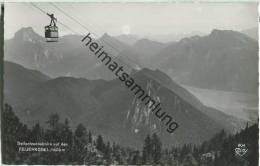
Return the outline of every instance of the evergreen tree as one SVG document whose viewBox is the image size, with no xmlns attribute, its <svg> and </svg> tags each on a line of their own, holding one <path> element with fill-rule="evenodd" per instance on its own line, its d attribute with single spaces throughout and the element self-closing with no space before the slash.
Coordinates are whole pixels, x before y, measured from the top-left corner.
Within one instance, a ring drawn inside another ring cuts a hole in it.
<svg viewBox="0 0 260 166">
<path fill-rule="evenodd" d="M 11 106 L 7 104 L 5 104 L 2 113 L 2 123 L 1 121 L 2 129 L 2 161 L 3 163 L 12 164 L 16 164 L 24 161 L 27 155 L 24 155 L 18 152 L 17 147 L 17 141 L 21 141 L 20 142 L 29 140 L 29 130 L 28 130 L 26 125 L 22 124 L 17 116 L 15 115 Z"/>
<path fill-rule="evenodd" d="M 153 160 L 153 163 L 158 164 L 159 164 L 162 156 L 162 144 L 158 136 L 154 133 L 152 136 L 151 145 L 152 147 L 151 152 Z"/>
<path fill-rule="evenodd" d="M 53 114 L 49 115 L 49 121 L 48 119 L 47 124 L 49 124 L 49 127 L 54 130 L 58 125 L 59 119 L 59 115 L 55 113 L 56 114 Z"/>
<path fill-rule="evenodd" d="M 74 134 L 74 142 L 72 150 L 73 151 L 72 155 L 73 161 L 77 161 L 77 163 L 83 163 L 84 161 L 84 157 L 86 156 L 87 150 L 86 152 L 87 139 L 86 128 L 81 124 L 79 124 L 76 128 Z"/>
<path fill-rule="evenodd" d="M 88 142 L 91 143 L 92 143 L 92 139 L 93 140 L 91 131 L 89 131 L 88 136 Z"/>
<path fill-rule="evenodd" d="M 141 158 L 140 153 L 138 150 L 134 152 L 134 154 L 131 164 L 136 165 L 140 165 L 141 163 Z"/>
<path fill-rule="evenodd" d="M 197 166 L 198 164 L 198 163 L 191 153 L 187 154 L 189 155 L 186 155 L 183 161 L 183 166 Z"/>
<path fill-rule="evenodd" d="M 111 163 L 112 155 L 112 149 L 109 142 L 108 141 L 106 146 L 105 150 L 106 148 L 104 156 L 107 162 L 110 163 Z"/>
<path fill-rule="evenodd" d="M 99 151 L 104 152 L 105 150 L 105 145 L 103 139 L 104 138 L 100 135 L 99 134 L 96 141 L 97 145 L 98 146 L 96 146 Z"/>
<path fill-rule="evenodd" d="M 31 140 L 37 142 L 41 140 L 43 140 L 44 136 L 44 132 L 42 128 L 41 128 L 39 123 L 36 123 L 35 126 L 33 126 L 31 133 Z"/>
<path fill-rule="evenodd" d="M 78 138 L 84 138 L 87 136 L 86 132 L 86 128 L 80 123 L 76 128 L 75 132 L 75 136 Z"/>
<path fill-rule="evenodd" d="M 142 164 L 150 164 L 152 160 L 152 141 L 150 135 L 147 135 L 147 136 L 144 141 L 143 152 L 142 160 Z"/>
</svg>

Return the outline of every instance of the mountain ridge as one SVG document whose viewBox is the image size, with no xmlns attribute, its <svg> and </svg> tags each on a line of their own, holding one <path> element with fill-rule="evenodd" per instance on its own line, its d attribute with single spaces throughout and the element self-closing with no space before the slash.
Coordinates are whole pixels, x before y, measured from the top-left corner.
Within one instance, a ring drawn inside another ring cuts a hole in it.
<svg viewBox="0 0 260 166">
<path fill-rule="evenodd" d="M 62 119 L 69 118 L 71 125 L 81 122 L 87 126 L 92 130 L 100 133 L 104 133 L 109 139 L 125 144 L 138 146 L 145 135 L 151 132 L 157 132 L 167 144 L 181 144 L 195 141 L 196 144 L 210 137 L 216 132 L 224 128 L 230 132 L 241 127 L 244 122 L 238 121 L 233 124 L 229 123 L 228 119 L 235 119 L 219 112 L 214 115 L 210 112 L 205 113 L 208 109 L 202 105 L 200 111 L 194 103 L 188 102 L 194 100 L 188 98 L 196 98 L 191 95 L 186 95 L 184 99 L 177 94 L 185 90 L 178 86 L 180 92 L 176 93 L 173 88 L 171 90 L 160 83 L 166 80 L 167 85 L 170 80 L 165 79 L 161 72 L 148 69 L 144 69 L 132 75 L 143 88 L 155 99 L 160 99 L 163 110 L 172 115 L 176 122 L 180 124 L 180 128 L 169 137 L 169 133 L 165 131 L 163 125 L 149 110 L 144 104 L 140 103 L 130 91 L 117 79 L 111 81 L 99 80 L 88 80 L 84 78 L 59 77 L 41 82 L 32 90 L 30 94 L 20 94 L 21 98 L 18 98 L 16 103 L 13 102 L 5 91 L 6 98 L 5 102 L 10 103 L 18 112 L 19 118 L 28 124 L 33 124 L 40 121 L 43 124 L 40 120 L 45 118 L 52 113 L 58 113 Z M 11 91 L 15 85 L 19 89 L 25 89 L 25 84 L 17 84 L 19 79 L 15 80 L 5 79 L 5 84 Z M 133 140 L 126 143 L 125 140 L 130 138 Z M 138 118 L 141 123 L 135 123 Z M 221 124 L 225 120 L 226 125 Z M 11 81 L 16 84 L 10 84 Z M 14 94 L 18 93 L 15 90 Z M 160 76 L 160 78 L 155 77 Z"/>
<path fill-rule="evenodd" d="M 109 52 L 116 56 L 119 61 L 126 64 L 132 68 L 139 69 L 143 67 L 147 67 L 153 69 L 159 69 L 166 73 L 173 79 L 179 83 L 199 88 L 210 89 L 245 92 L 254 93 L 257 89 L 257 72 L 257 42 L 244 34 L 233 30 L 221 30 L 213 29 L 211 33 L 205 36 L 193 36 L 184 38 L 177 42 L 169 43 L 161 43 L 145 39 L 138 40 L 134 45 L 130 46 L 121 42 L 115 38 L 105 34 L 99 39 L 104 41 L 104 45 Z M 34 32 L 32 28 L 24 28 L 17 32 L 14 38 L 6 41 L 5 46 L 5 59 L 22 65 L 29 68 L 38 70 L 53 77 L 65 76 L 82 77 L 90 79 L 104 79 L 109 80 L 114 79 L 113 75 L 109 74 L 96 60 L 87 49 L 86 50 L 80 41 L 82 37 L 71 35 L 61 37 L 58 43 L 49 44 L 44 42 L 44 39 L 38 39 L 40 36 Z M 35 36 L 25 41 L 21 40 L 26 35 L 22 35 L 23 33 Z M 110 46 L 116 44 L 116 50 Z"/>
</svg>

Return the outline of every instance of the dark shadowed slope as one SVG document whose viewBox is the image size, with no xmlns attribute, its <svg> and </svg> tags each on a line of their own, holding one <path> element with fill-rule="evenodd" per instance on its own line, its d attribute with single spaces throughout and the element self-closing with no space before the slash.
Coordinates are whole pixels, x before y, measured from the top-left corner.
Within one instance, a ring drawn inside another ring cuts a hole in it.
<svg viewBox="0 0 260 166">
<path fill-rule="evenodd" d="M 166 75 L 159 71 L 153 71 L 148 69 L 144 69 L 132 75 L 138 84 L 142 86 L 151 96 L 153 99 L 158 100 L 162 103 L 162 109 L 171 115 L 180 127 L 172 134 L 166 133 L 165 125 L 140 101 L 133 94 L 123 83 L 116 79 L 111 81 L 79 79 L 70 77 L 62 77 L 54 79 L 40 81 L 27 94 L 27 84 L 22 83 L 15 88 L 12 80 L 13 74 L 19 74 L 20 70 L 15 73 L 7 71 L 9 75 L 5 80 L 5 86 L 10 92 L 5 92 L 6 99 L 5 101 L 15 106 L 17 113 L 22 120 L 28 124 L 32 124 L 38 121 L 45 125 L 47 123 L 42 120 L 52 113 L 58 113 L 62 119 L 68 117 L 72 125 L 78 124 L 80 122 L 84 123 L 88 128 L 98 133 L 101 133 L 109 139 L 128 145 L 139 146 L 147 133 L 153 132 L 157 132 L 163 140 L 168 145 L 174 144 L 179 145 L 185 143 L 198 143 L 209 138 L 223 128 L 230 132 L 241 128 L 242 123 L 235 118 L 203 106 L 194 96 L 174 82 Z M 23 97 L 16 101 L 12 100 L 20 89 L 24 89 Z M 22 78 L 17 77 L 17 83 Z M 13 70 L 10 67 L 5 70 Z M 28 83 L 27 77 L 23 77 Z M 34 78 L 38 81 L 37 77 L 40 73 Z M 30 70 L 26 69 L 30 74 Z"/>
</svg>

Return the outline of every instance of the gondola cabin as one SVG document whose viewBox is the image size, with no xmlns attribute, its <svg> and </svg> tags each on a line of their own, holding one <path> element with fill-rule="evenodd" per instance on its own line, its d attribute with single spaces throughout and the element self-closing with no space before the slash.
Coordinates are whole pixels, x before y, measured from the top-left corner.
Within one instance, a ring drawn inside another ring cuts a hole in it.
<svg viewBox="0 0 260 166">
<path fill-rule="evenodd" d="M 45 37 L 47 42 L 58 42 L 59 35 L 58 34 L 58 28 L 57 26 L 53 26 L 47 25 L 49 26 L 45 26 Z"/>
<path fill-rule="evenodd" d="M 51 14 L 47 13 L 47 14 L 51 19 L 50 24 L 46 26 L 45 27 L 45 34 L 46 42 L 58 42 L 59 35 L 58 34 L 58 27 L 56 25 L 57 20 L 54 16 L 54 14 Z"/>
</svg>

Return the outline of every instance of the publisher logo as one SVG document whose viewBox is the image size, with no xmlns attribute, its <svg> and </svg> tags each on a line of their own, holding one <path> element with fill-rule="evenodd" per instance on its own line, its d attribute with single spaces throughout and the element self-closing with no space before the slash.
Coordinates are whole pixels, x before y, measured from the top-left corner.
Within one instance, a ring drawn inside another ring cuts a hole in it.
<svg viewBox="0 0 260 166">
<path fill-rule="evenodd" d="M 248 150 L 245 144 L 238 144 L 238 145 L 235 149 L 235 154 L 242 157 L 243 156 L 248 152 Z"/>
</svg>

